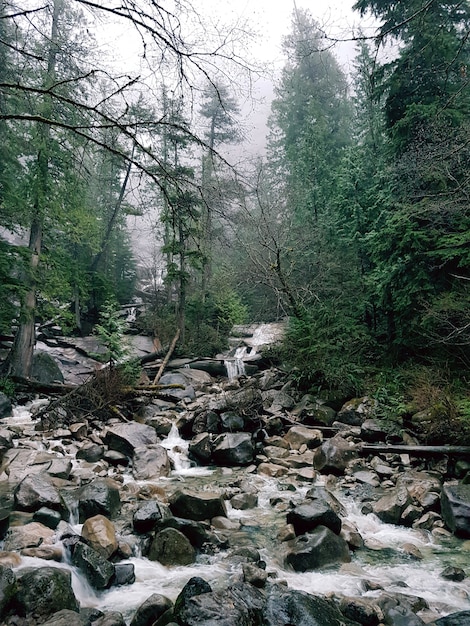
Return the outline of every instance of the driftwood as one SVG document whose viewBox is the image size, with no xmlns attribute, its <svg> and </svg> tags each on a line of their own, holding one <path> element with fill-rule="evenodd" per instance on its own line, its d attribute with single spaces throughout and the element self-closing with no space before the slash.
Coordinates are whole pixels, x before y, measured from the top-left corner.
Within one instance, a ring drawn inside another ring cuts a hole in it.
<svg viewBox="0 0 470 626">
<path fill-rule="evenodd" d="M 174 337 L 171 343 L 167 353 L 153 381 L 153 385 L 156 385 L 162 376 L 163 372 L 167 365 L 175 348 L 180 335 L 180 329 L 178 328 Z"/>
<path fill-rule="evenodd" d="M 470 447 L 466 446 L 440 445 L 442 446 L 409 445 L 375 444 L 362 444 L 360 448 L 363 455 L 371 454 L 384 453 L 407 454 L 411 456 L 428 458 L 433 457 L 447 456 L 470 459 Z"/>
</svg>

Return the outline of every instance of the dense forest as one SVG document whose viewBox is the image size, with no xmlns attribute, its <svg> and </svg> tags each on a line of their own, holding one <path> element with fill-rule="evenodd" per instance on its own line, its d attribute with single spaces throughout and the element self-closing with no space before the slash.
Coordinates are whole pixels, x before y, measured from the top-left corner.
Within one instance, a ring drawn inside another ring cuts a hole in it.
<svg viewBox="0 0 470 626">
<path fill-rule="evenodd" d="M 261 70 L 243 56 L 250 33 L 236 28 L 189 37 L 204 25 L 195 3 L 136 0 L 115 7 L 99 0 L 55 0 L 19 2 L 0 0 L 0 334 L 15 338 L 3 375 L 29 377 L 36 325 L 52 320 L 66 334 L 87 334 L 106 313 L 141 298 L 146 305 L 138 319 L 141 331 L 167 341 L 180 329 L 180 350 L 203 356 L 223 350 L 229 330 L 236 323 L 289 318 L 289 328 L 284 347 L 274 357 L 294 368 L 300 386 L 360 390 L 368 376 L 389 376 L 384 388 L 392 389 L 391 377 L 425 367 L 463 385 L 470 365 L 470 38 L 470 3 L 454 0 L 356 0 L 354 11 L 378 24 L 373 36 L 355 33 L 356 56 L 353 70 L 348 75 L 335 56 L 335 42 L 308 11 L 295 10 L 283 43 L 286 61 L 276 85 L 271 109 L 267 153 L 255 161 L 231 163 L 226 148 L 242 144 L 240 85 L 254 80 Z M 135 29 L 140 47 L 139 69 L 121 69 L 115 59 L 99 53 L 102 31 L 125 24 Z M 143 214 L 156 216 L 148 238 L 154 241 L 152 262 L 140 266 L 127 227 L 129 217 Z"/>
</svg>

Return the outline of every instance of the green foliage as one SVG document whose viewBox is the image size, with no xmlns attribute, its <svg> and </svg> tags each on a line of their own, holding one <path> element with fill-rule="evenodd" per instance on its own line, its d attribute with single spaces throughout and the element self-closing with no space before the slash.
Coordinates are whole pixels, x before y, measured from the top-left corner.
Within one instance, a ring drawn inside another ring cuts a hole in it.
<svg viewBox="0 0 470 626">
<path fill-rule="evenodd" d="M 98 337 L 100 341 L 106 349 L 105 353 L 101 355 L 97 355 L 101 361 L 115 364 L 125 359 L 129 355 L 129 350 L 126 344 L 124 335 L 126 328 L 126 324 L 120 315 L 117 303 L 108 300 L 104 305 L 101 312 L 101 322 L 95 326 L 95 333 Z"/>
<path fill-rule="evenodd" d="M 16 391 L 16 387 L 14 381 L 7 377 L 0 377 L 0 392 L 1 392 L 12 399 L 15 395 Z"/>
</svg>

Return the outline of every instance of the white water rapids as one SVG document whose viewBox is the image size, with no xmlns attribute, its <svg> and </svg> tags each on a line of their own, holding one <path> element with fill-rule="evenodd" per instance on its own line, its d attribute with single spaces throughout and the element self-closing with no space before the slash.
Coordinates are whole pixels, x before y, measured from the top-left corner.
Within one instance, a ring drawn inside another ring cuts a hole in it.
<svg viewBox="0 0 470 626">
<path fill-rule="evenodd" d="M 159 481 L 157 485 L 171 487 L 176 482 L 187 488 L 224 491 L 243 479 L 257 492 L 259 500 L 257 508 L 241 511 L 228 507 L 229 518 L 239 524 L 238 530 L 227 531 L 232 548 L 249 545 L 258 548 L 269 572 L 278 579 L 286 581 L 290 588 L 312 593 L 375 597 L 380 591 L 366 591 L 365 581 L 370 581 L 386 590 L 423 598 L 429 603 L 431 609 L 443 615 L 456 611 L 470 609 L 470 577 L 458 583 L 443 579 L 440 574 L 449 564 L 468 569 L 470 541 L 464 542 L 451 538 L 437 540 L 428 532 L 383 523 L 373 514 L 363 515 L 351 495 L 346 495 L 340 491 L 335 494 L 347 511 L 346 518 L 355 525 L 369 548 L 363 548 L 354 553 L 350 564 L 315 572 L 297 573 L 283 568 L 282 545 L 277 538 L 278 531 L 286 524 L 286 510 L 293 504 L 302 504 L 307 490 L 313 486 L 309 483 L 289 483 L 289 479 L 274 479 L 248 473 L 245 468 L 232 469 L 197 467 L 187 458 L 188 443 L 179 436 L 177 429 L 173 428 L 169 435 L 162 443 L 168 450 L 174 469 L 170 477 Z M 162 594 L 174 600 L 191 576 L 201 576 L 215 589 L 241 577 L 241 566 L 233 564 L 225 551 L 212 555 L 200 554 L 192 566 L 167 567 L 136 554 L 128 561 L 134 564 L 136 579 L 134 584 L 98 592 L 92 589 L 78 570 L 69 564 L 55 563 L 34 558 L 23 558 L 19 568 L 46 566 L 68 567 L 72 573 L 74 591 L 82 607 L 94 607 L 107 611 L 120 611 L 129 623 L 137 608 L 153 593 Z M 415 560 L 403 550 L 404 544 L 413 544 L 422 554 L 422 560 Z M 15 412 L 9 423 L 28 423 L 28 410 Z M 132 482 L 132 478 L 128 475 L 124 482 Z M 316 485 L 323 486 L 321 476 Z"/>
</svg>

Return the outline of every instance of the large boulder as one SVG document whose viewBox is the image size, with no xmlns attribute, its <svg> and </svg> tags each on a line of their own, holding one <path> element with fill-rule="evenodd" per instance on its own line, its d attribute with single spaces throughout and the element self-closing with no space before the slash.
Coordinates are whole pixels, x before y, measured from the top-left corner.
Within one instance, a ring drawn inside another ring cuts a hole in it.
<svg viewBox="0 0 470 626">
<path fill-rule="evenodd" d="M 151 626 L 167 611 L 172 608 L 173 604 L 170 599 L 165 596 L 158 594 L 152 594 L 138 607 L 130 624 L 130 626 Z"/>
<path fill-rule="evenodd" d="M 162 445 L 154 444 L 139 448 L 135 448 L 133 456 L 133 466 L 132 470 L 135 480 L 150 480 L 169 476 L 171 468 L 167 450 Z"/>
<path fill-rule="evenodd" d="M 139 505 L 133 516 L 133 527 L 135 532 L 140 533 L 146 533 L 150 532 L 163 523 L 167 519 L 173 517 L 168 506 L 155 500 L 149 500 Z"/>
<path fill-rule="evenodd" d="M 79 522 L 82 523 L 90 517 L 101 514 L 113 520 L 120 510 L 121 502 L 118 488 L 114 482 L 106 479 L 98 479 L 85 485 L 77 490 L 62 492 L 62 496 L 68 504 L 70 510 L 74 507 L 78 507 L 78 512 Z"/>
<path fill-rule="evenodd" d="M 213 461 L 218 464 L 224 466 L 229 466 L 248 465 L 253 462 L 255 454 L 255 447 L 250 433 L 239 432 L 237 433 L 225 433 L 219 436 L 214 443 L 214 448 L 212 454 Z"/>
<path fill-rule="evenodd" d="M 96 515 L 86 520 L 83 525 L 81 534 L 86 543 L 88 544 L 102 556 L 107 559 L 113 555 L 118 550 L 118 543 L 114 526 L 112 522 L 102 515 Z"/>
<path fill-rule="evenodd" d="M 341 519 L 324 501 L 318 500 L 312 502 L 303 504 L 296 507 L 287 514 L 287 523 L 293 525 L 296 535 L 301 535 L 310 532 L 319 526 L 324 526 L 332 530 L 335 534 L 339 535 L 341 531 Z"/>
<path fill-rule="evenodd" d="M 470 623 L 470 610 L 466 610 L 453 613 L 441 618 L 435 620 L 434 625 L 437 626 L 468 626 Z"/>
<path fill-rule="evenodd" d="M 377 407 L 377 401 L 374 399 L 367 396 L 359 398 L 355 398 L 345 403 L 337 414 L 336 420 L 342 423 L 355 426 L 359 426 L 363 424 L 366 419 L 374 417 Z"/>
<path fill-rule="evenodd" d="M 209 592 L 191 596 L 183 602 L 175 601 L 175 618 L 179 624 L 187 626 L 252 626 L 256 624 L 262 624 L 262 612 L 265 601 L 264 594 L 252 585 L 244 583 L 240 583 L 223 590 Z"/>
<path fill-rule="evenodd" d="M 165 386 L 169 386 L 167 389 L 163 389 L 161 395 L 178 400 L 184 399 L 193 400 L 195 399 L 195 391 L 191 384 L 188 384 L 188 380 L 181 372 L 170 372 L 163 375 L 159 380 L 159 384 Z M 170 387 L 175 385 L 174 389 Z"/>
<path fill-rule="evenodd" d="M 11 606 L 15 614 L 24 617 L 39 619 L 44 617 L 44 621 L 58 611 L 65 609 L 78 612 L 78 604 L 71 585 L 71 575 L 70 571 L 54 567 L 41 567 L 27 572 L 19 576 L 11 602 Z"/>
<path fill-rule="evenodd" d="M 413 503 L 419 505 L 425 509 L 438 509 L 439 507 L 442 485 L 442 480 L 441 476 L 435 473 L 431 472 L 413 470 L 409 470 L 398 476 L 396 484 L 398 488 L 405 487 Z"/>
<path fill-rule="evenodd" d="M 320 399 L 310 394 L 306 394 L 301 399 L 299 403 L 292 409 L 291 414 L 300 421 L 305 424 L 321 425 L 330 426 L 334 421 L 336 417 L 336 412 L 328 406 Z"/>
<path fill-rule="evenodd" d="M 89 620 L 85 617 L 76 612 L 69 609 L 63 609 L 53 614 L 46 622 L 41 622 L 40 626 L 89 626 Z M 97 622 L 93 622 L 94 624 Z"/>
<path fill-rule="evenodd" d="M 8 605 L 11 598 L 14 592 L 16 579 L 15 575 L 11 569 L 3 565 L 0 565 L 0 621 L 3 618 L 5 610 Z"/>
<path fill-rule="evenodd" d="M 177 490 L 170 498 L 170 508 L 173 515 L 197 521 L 200 521 L 220 516 L 227 516 L 227 512 L 225 502 L 223 498 L 220 494 L 209 492 L 202 492 L 198 493 L 187 490 Z"/>
<path fill-rule="evenodd" d="M 75 547 L 72 557 L 72 563 L 80 569 L 92 587 L 96 589 L 105 589 L 111 586 L 115 571 L 114 565 L 101 556 L 99 553 L 90 546 L 80 542 Z"/>
<path fill-rule="evenodd" d="M 47 352 L 39 350 L 34 352 L 33 357 L 31 374 L 32 378 L 44 384 L 59 383 L 63 383 L 64 379 L 63 375 L 55 359 Z"/>
<path fill-rule="evenodd" d="M 466 538 L 470 537 L 470 485 L 466 484 L 459 484 L 457 485 L 445 485 L 442 491 L 441 502 L 441 514 L 447 526 L 455 535 Z"/>
<path fill-rule="evenodd" d="M 55 486 L 51 477 L 44 472 L 39 474 L 33 474 L 26 476 L 18 486 L 15 492 L 15 500 L 16 508 L 27 511 L 35 511 L 44 506 L 56 510 L 61 510 L 63 506 L 57 487 Z"/>
<path fill-rule="evenodd" d="M 51 545 L 53 542 L 55 534 L 53 530 L 38 522 L 32 522 L 19 526 L 12 526 L 9 530 L 4 542 L 3 550 L 10 550 L 21 551 L 27 548 L 35 548 L 40 546 Z"/>
<path fill-rule="evenodd" d="M 283 626 L 287 625 L 298 626 L 354 626 L 358 623 L 346 619 L 333 602 L 322 597 L 295 590 L 290 590 L 281 586 L 272 585 L 263 612 L 263 626 Z"/>
<path fill-rule="evenodd" d="M 305 445 L 309 448 L 317 448 L 323 443 L 323 435 L 321 431 L 317 429 L 309 428 L 306 426 L 300 425 L 296 425 L 289 428 L 284 438 L 287 441 L 291 449 L 298 450 Z"/>
<path fill-rule="evenodd" d="M 396 524 L 402 523 L 402 515 L 405 510 L 411 503 L 411 498 L 405 486 L 401 486 L 394 489 L 380 498 L 377 502 L 373 503 L 372 508 L 373 512 L 385 523 Z"/>
<path fill-rule="evenodd" d="M 158 561 L 163 565 L 167 566 L 180 565 L 188 565 L 195 562 L 196 556 L 196 551 L 191 544 L 187 537 L 181 532 L 173 528 L 165 528 L 157 533 L 151 545 L 148 558 L 153 561 Z"/>
<path fill-rule="evenodd" d="M 120 452 L 132 459 L 135 450 L 139 448 L 144 448 L 152 444 L 156 444 L 158 440 L 156 432 L 154 428 L 150 426 L 136 422 L 129 422 L 116 425 L 107 429 L 104 440 L 110 449 Z"/>
<path fill-rule="evenodd" d="M 345 540 L 325 526 L 318 526 L 315 530 L 300 536 L 293 540 L 287 542 L 287 546 L 288 552 L 285 558 L 285 564 L 290 567 L 299 572 L 303 572 L 316 570 L 326 566 L 350 562 L 351 558 L 348 546 Z"/>
<path fill-rule="evenodd" d="M 320 447 L 316 448 L 313 461 L 314 468 L 323 472 L 329 472 L 335 474 L 341 474 L 349 466 L 350 462 L 358 458 L 358 449 L 356 445 L 352 444 L 339 435 L 335 435 L 331 439 L 324 441 Z"/>
</svg>

